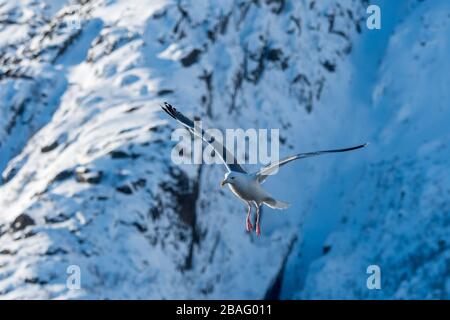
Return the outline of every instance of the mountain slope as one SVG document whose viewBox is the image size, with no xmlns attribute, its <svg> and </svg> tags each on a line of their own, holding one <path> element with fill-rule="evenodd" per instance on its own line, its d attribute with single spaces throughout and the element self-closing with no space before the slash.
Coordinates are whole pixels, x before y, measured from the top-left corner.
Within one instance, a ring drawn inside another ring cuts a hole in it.
<svg viewBox="0 0 450 320">
<path fill-rule="evenodd" d="M 188 114 L 202 116 L 206 125 L 218 128 L 280 128 L 282 137 L 282 154 L 331 144 L 361 142 L 359 137 L 337 141 L 334 137 L 341 125 L 334 118 L 338 108 L 317 108 L 323 92 L 330 86 L 340 65 L 352 48 L 352 40 L 361 30 L 364 9 L 360 1 L 202 1 L 85 1 L 49 1 L 44 3 L 3 1 L 0 7 L 2 47 L 0 86 L 2 106 L 0 145 L 3 183 L 0 188 L 0 296 L 4 298 L 251 298 L 276 297 L 286 261 L 296 238 L 299 242 L 302 219 L 329 163 L 325 160 L 293 165 L 267 184 L 274 193 L 297 204 L 282 214 L 264 209 L 263 237 L 256 239 L 244 232 L 245 207 L 227 192 L 217 189 L 224 168 L 217 166 L 174 165 L 169 158 L 175 142 L 169 139 L 175 125 L 159 112 L 159 102 L 168 100 Z M 66 268 L 77 264 L 81 269 L 81 290 L 68 290 Z M 315 174 L 298 181 L 297 172 L 302 165 Z M 9 37 L 12 32 L 20 29 L 21 36 Z"/>
<path fill-rule="evenodd" d="M 446 299 L 450 297 L 449 277 L 450 271 L 448 241 L 450 202 L 450 177 L 448 173 L 450 154 L 449 138 L 450 132 L 446 123 L 450 113 L 449 103 L 450 97 L 447 88 L 450 66 L 448 62 L 450 22 L 450 7 L 447 1 L 432 1 L 416 2 L 404 2 L 398 9 L 397 23 L 389 35 L 386 50 L 379 52 L 380 63 L 368 91 L 372 96 L 366 103 L 367 130 L 371 130 L 370 164 L 355 167 L 351 175 L 339 174 L 326 182 L 329 190 L 316 199 L 317 206 L 312 214 L 317 215 L 328 209 L 322 204 L 326 194 L 330 196 L 334 205 L 332 213 L 339 213 L 338 222 L 325 241 L 323 255 L 311 264 L 303 287 L 294 294 L 294 298 L 357 298 Z M 368 276 L 366 270 L 369 265 L 378 265 L 381 269 L 381 290 L 367 290 L 366 283 Z M 345 190 L 337 185 L 344 181 L 349 188 Z"/>
</svg>

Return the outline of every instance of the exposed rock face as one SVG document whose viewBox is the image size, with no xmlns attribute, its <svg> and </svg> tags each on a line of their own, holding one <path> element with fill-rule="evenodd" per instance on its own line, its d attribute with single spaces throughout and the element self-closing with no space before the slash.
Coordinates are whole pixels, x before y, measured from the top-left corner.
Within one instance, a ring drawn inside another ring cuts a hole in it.
<svg viewBox="0 0 450 320">
<path fill-rule="evenodd" d="M 12 222 L 10 228 L 12 232 L 15 232 L 23 230 L 27 227 L 30 226 L 35 225 L 35 223 L 33 219 L 27 215 L 25 214 L 21 214 Z"/>
</svg>

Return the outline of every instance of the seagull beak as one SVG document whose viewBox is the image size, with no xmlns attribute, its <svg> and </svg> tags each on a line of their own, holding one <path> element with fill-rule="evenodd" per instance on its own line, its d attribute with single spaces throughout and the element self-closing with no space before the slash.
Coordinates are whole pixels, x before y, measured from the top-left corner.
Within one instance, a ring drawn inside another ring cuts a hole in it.
<svg viewBox="0 0 450 320">
<path fill-rule="evenodd" d="M 229 182 L 225 179 L 222 181 L 221 180 L 220 186 L 222 187 L 227 183 Z"/>
</svg>

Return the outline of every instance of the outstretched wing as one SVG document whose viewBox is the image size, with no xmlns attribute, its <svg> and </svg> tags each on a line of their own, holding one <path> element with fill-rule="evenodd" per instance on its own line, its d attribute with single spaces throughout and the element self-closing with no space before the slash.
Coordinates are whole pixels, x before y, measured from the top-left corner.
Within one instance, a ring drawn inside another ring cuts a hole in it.
<svg viewBox="0 0 450 320">
<path fill-rule="evenodd" d="M 211 145 L 225 165 L 228 171 L 234 171 L 236 172 L 247 173 L 237 162 L 236 158 L 228 151 L 223 144 L 215 140 L 214 137 L 210 135 L 203 130 L 196 127 L 195 126 L 193 121 L 185 116 L 176 109 L 166 102 L 164 102 L 164 106 L 161 106 L 162 109 L 173 118 L 179 122 L 191 132 L 201 138 L 206 142 Z M 228 163 L 225 161 L 231 162 L 230 159 L 232 159 L 232 163 Z"/>
<path fill-rule="evenodd" d="M 258 182 L 262 183 L 270 175 L 276 171 L 280 167 L 292 161 L 299 159 L 303 159 L 308 157 L 312 157 L 328 153 L 333 153 L 344 152 L 354 150 L 365 147 L 369 144 L 367 143 L 360 145 L 354 147 L 341 149 L 326 150 L 313 152 L 303 153 L 291 156 L 274 163 L 272 163 L 267 166 L 262 168 L 257 172 L 255 174 L 257 178 Z"/>
</svg>

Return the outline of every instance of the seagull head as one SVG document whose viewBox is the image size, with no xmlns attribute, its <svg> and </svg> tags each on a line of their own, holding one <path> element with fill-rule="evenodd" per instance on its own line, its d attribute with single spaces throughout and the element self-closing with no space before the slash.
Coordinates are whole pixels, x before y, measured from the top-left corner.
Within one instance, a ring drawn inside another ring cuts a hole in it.
<svg viewBox="0 0 450 320">
<path fill-rule="evenodd" d="M 232 171 L 227 173 L 226 172 L 224 180 L 222 180 L 220 185 L 223 187 L 224 186 L 227 184 L 233 184 L 237 181 L 238 177 L 238 174 Z"/>
</svg>

